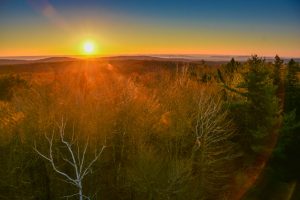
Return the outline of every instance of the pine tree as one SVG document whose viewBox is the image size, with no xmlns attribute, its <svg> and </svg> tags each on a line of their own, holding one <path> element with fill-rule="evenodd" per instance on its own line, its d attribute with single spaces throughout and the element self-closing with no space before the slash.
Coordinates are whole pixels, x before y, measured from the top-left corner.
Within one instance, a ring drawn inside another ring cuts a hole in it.
<svg viewBox="0 0 300 200">
<path fill-rule="evenodd" d="M 249 65 L 249 71 L 244 74 L 244 81 L 241 85 L 241 87 L 246 89 L 246 100 L 245 107 L 246 111 L 245 116 L 246 134 L 248 134 L 250 138 L 250 144 L 251 148 L 254 152 L 258 152 L 262 151 L 263 145 L 265 141 L 268 137 L 270 133 L 271 129 L 274 125 L 276 120 L 276 116 L 278 109 L 277 101 L 275 95 L 275 89 L 270 80 L 270 73 L 267 68 L 265 64 L 265 60 L 257 57 L 258 56 L 254 56 L 248 61 Z"/>
<path fill-rule="evenodd" d="M 285 112 L 289 112 L 299 107 L 299 90 L 300 86 L 298 76 L 297 78 L 297 73 L 299 69 L 298 63 L 297 63 L 292 59 L 291 59 L 288 64 L 287 67 L 288 70 L 286 80 L 286 86 L 285 90 L 286 94 L 285 104 L 284 108 Z M 300 111 L 297 111 L 298 115 L 299 117 L 300 115 Z"/>
<path fill-rule="evenodd" d="M 284 122 L 280 132 L 280 137 L 276 148 L 274 152 L 273 158 L 271 164 L 277 176 L 278 176 L 285 181 L 292 181 L 300 179 L 300 171 L 299 173 L 300 163 L 299 159 L 300 155 L 300 149 L 299 145 L 300 141 L 300 103 L 300 84 L 298 76 L 297 78 L 297 73 L 299 70 L 299 65 L 292 58 L 287 65 L 287 73 L 285 85 L 285 90 L 284 113 Z"/>
<path fill-rule="evenodd" d="M 280 73 L 280 70 L 283 64 L 283 60 L 277 55 L 276 54 L 275 59 L 273 66 L 274 67 L 273 76 L 273 81 L 274 87 L 275 85 L 277 87 L 276 92 L 278 96 L 278 94 L 282 84 Z"/>
<path fill-rule="evenodd" d="M 260 58 L 255 55 L 246 63 L 248 71 L 243 74 L 243 81 L 239 84 L 237 88 L 231 88 L 224 84 L 225 88 L 240 95 L 239 100 L 229 100 L 229 108 L 232 114 L 232 116 L 240 132 L 239 142 L 244 149 L 244 152 L 248 155 L 255 155 L 264 151 L 264 146 L 272 131 L 271 131 L 277 120 L 278 106 L 277 99 L 275 95 L 275 88 L 272 83 L 271 74 L 267 67 L 264 59 Z"/>
<path fill-rule="evenodd" d="M 235 72 L 236 70 L 237 72 L 237 70 L 240 65 L 240 63 L 234 60 L 236 59 L 232 58 L 229 63 L 226 64 L 224 68 L 225 68 L 225 72 L 228 74 L 231 74 Z"/>
</svg>

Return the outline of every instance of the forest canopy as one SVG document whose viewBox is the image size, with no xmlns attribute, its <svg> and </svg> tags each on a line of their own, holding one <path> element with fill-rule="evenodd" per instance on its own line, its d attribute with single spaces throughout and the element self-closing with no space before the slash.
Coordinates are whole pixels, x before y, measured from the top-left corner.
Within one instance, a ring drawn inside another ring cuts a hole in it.
<svg viewBox="0 0 300 200">
<path fill-rule="evenodd" d="M 283 196 L 292 193 L 291 199 L 299 199 L 300 175 L 299 149 L 300 135 L 300 98 L 299 63 L 293 60 L 285 62 L 277 55 L 272 63 L 255 55 L 245 62 L 237 62 L 234 58 L 226 64 L 199 62 L 155 61 L 128 60 L 116 61 L 80 61 L 64 63 L 43 63 L 22 65 L 0 66 L 0 147 L 1 151 L 0 174 L 2 178 L 0 182 L 0 199 L 58 199 L 63 197 L 73 199 L 259 199 L 279 199 Z"/>
</svg>

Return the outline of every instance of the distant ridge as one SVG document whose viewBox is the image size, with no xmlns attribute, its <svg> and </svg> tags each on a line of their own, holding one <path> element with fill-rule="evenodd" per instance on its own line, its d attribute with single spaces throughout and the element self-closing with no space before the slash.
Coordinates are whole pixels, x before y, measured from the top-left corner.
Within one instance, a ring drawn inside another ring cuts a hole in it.
<svg viewBox="0 0 300 200">
<path fill-rule="evenodd" d="M 50 58 L 45 58 L 34 60 L 27 60 L 9 59 L 0 59 L 0 65 L 10 65 L 23 64 L 40 63 L 58 62 L 61 62 L 76 61 L 80 59 L 69 57 L 48 57 Z"/>
<path fill-rule="evenodd" d="M 45 58 L 37 60 L 35 61 L 42 62 L 59 62 L 72 61 L 76 61 L 80 59 L 69 57 L 48 57 L 50 58 Z"/>
<path fill-rule="evenodd" d="M 113 60 L 120 60 L 118 61 L 127 60 L 138 60 L 142 61 L 143 60 L 148 61 L 152 60 L 157 61 L 163 61 L 186 62 L 197 62 L 201 61 L 212 62 L 224 63 L 230 61 L 231 57 L 238 61 L 243 62 L 249 59 L 252 56 L 242 55 L 192 55 L 194 54 L 188 55 L 164 55 L 157 54 L 153 55 L 127 55 L 111 56 L 107 56 L 91 58 L 86 58 L 95 61 L 108 60 L 106 61 Z M 43 57 L 39 59 L 23 59 L 27 57 L 20 57 L 21 59 L 6 58 L 2 59 L 0 57 L 0 65 L 5 65 L 28 64 L 34 63 L 67 62 L 84 60 L 84 58 L 79 58 L 63 56 L 58 56 L 54 57 Z M 265 57 L 266 61 L 272 62 L 274 58 L 272 57 Z M 290 58 L 281 57 L 287 63 Z M 295 61 L 300 62 L 300 58 L 294 58 Z M 34 57 L 29 57 L 32 58 Z"/>
</svg>

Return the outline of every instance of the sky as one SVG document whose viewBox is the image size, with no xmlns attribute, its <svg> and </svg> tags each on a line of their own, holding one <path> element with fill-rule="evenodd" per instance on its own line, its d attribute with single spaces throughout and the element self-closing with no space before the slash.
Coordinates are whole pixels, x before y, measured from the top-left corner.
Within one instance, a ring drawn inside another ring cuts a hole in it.
<svg viewBox="0 0 300 200">
<path fill-rule="evenodd" d="M 261 56 L 273 56 L 277 54 L 284 57 L 300 57 L 300 0 L 294 0 L 202 0 L 115 0 L 0 0 L 0 57 L 15 56 L 76 55 L 84 54 L 83 48 L 85 41 L 93 42 L 95 55 L 166 54 L 203 54 L 226 55 L 246 55 L 257 54 Z"/>
</svg>

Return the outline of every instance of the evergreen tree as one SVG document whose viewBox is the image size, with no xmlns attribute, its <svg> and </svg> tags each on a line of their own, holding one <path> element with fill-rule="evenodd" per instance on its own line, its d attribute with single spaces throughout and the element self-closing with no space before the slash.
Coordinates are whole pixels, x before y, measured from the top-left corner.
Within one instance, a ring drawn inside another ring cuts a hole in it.
<svg viewBox="0 0 300 200">
<path fill-rule="evenodd" d="M 245 106 L 246 110 L 245 117 L 245 122 L 246 128 L 245 132 L 249 135 L 251 143 L 250 144 L 251 148 L 254 152 L 258 152 L 262 150 L 262 146 L 269 135 L 272 127 L 274 126 L 276 120 L 276 116 L 278 109 L 277 101 L 274 92 L 274 86 L 270 82 L 270 73 L 265 65 L 265 60 L 257 57 L 258 56 L 254 56 L 248 61 L 249 65 L 249 71 L 244 74 L 244 82 L 240 85 L 247 90 L 246 95 L 246 101 Z"/>
<path fill-rule="evenodd" d="M 232 100 L 229 104 L 229 109 L 231 110 L 232 116 L 241 134 L 238 139 L 244 149 L 244 152 L 248 155 L 255 155 L 263 152 L 265 143 L 272 133 L 271 128 L 276 124 L 276 115 L 278 112 L 278 106 L 275 94 L 275 89 L 272 83 L 271 74 L 266 65 L 265 60 L 254 55 L 246 64 L 248 68 L 247 72 L 243 74 L 243 80 L 237 88 L 231 88 L 225 85 L 225 88 L 242 96 L 239 100 Z"/>
<path fill-rule="evenodd" d="M 300 171 L 299 173 L 300 163 L 299 159 L 300 155 L 300 145 L 299 147 L 300 139 L 300 100 L 300 84 L 298 76 L 297 78 L 297 73 L 299 70 L 299 65 L 292 58 L 287 65 L 287 73 L 285 87 L 284 115 L 284 120 L 278 144 L 275 150 L 271 164 L 275 171 L 278 176 L 285 181 L 292 181 L 300 179 Z"/>
<path fill-rule="evenodd" d="M 281 88 L 281 83 L 280 70 L 283 64 L 283 59 L 282 61 L 278 55 L 276 55 L 275 58 L 275 60 L 273 65 L 274 69 L 273 74 L 274 78 L 273 76 L 273 83 L 276 87 L 277 85 L 277 95 L 279 91 L 280 86 Z"/>
<path fill-rule="evenodd" d="M 237 70 L 240 65 L 240 63 L 234 60 L 236 59 L 232 58 L 229 63 L 226 64 L 224 68 L 225 68 L 225 72 L 228 74 L 231 74 L 235 72 L 236 70 L 237 72 Z"/>
<path fill-rule="evenodd" d="M 299 80 L 297 76 L 297 73 L 299 69 L 298 63 L 297 63 L 292 59 L 291 59 L 288 64 L 287 67 L 288 72 L 287 72 L 285 92 L 286 92 L 285 106 L 284 107 L 285 112 L 289 112 L 299 107 L 299 88 L 300 88 L 299 84 Z M 300 115 L 299 110 L 298 108 L 297 111 L 298 116 Z"/>
</svg>

